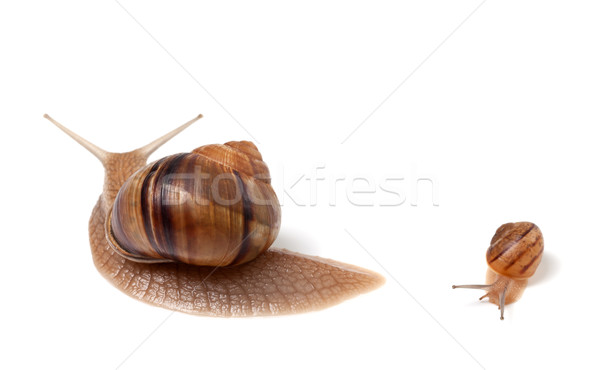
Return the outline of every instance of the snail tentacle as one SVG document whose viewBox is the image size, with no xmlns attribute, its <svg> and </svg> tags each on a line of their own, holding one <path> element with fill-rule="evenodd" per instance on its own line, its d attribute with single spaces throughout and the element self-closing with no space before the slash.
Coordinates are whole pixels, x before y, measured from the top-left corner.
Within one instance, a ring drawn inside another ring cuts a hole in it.
<svg viewBox="0 0 600 370">
<path fill-rule="evenodd" d="M 43 117 L 47 119 L 64 132 L 89 151 L 100 160 L 103 164 L 107 158 L 108 152 L 102 149 L 83 138 L 67 128 L 55 120 L 46 113 Z"/>
<path fill-rule="evenodd" d="M 491 287 L 491 285 L 482 285 L 471 284 L 467 285 L 452 285 L 453 290 L 454 289 L 458 288 L 475 289 L 485 289 Z"/>
<path fill-rule="evenodd" d="M 500 302 L 499 309 L 501 310 L 501 314 L 500 319 L 503 320 L 504 320 L 504 314 L 505 302 L 507 287 L 509 286 L 506 286 L 502 291 L 500 295 Z"/>
<path fill-rule="evenodd" d="M 182 125 L 161 137 L 142 147 L 136 150 L 140 156 L 147 158 L 155 151 L 178 134 L 197 121 L 204 116 L 200 113 L 199 115 Z"/>
</svg>

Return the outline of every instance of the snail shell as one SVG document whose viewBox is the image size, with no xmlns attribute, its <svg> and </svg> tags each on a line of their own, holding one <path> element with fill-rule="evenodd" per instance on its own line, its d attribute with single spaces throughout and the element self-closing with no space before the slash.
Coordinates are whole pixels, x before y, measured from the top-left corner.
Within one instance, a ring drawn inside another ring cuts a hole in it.
<svg viewBox="0 0 600 370">
<path fill-rule="evenodd" d="M 223 145 L 209 145 L 198 148 L 191 152 L 168 156 L 145 166 L 128 179 L 120 189 L 106 223 L 107 237 L 111 246 L 124 257 L 141 262 L 163 262 L 176 261 L 194 265 L 215 266 L 236 265 L 250 261 L 271 246 L 277 236 L 280 227 L 281 215 L 279 203 L 270 183 L 269 171 L 255 145 L 250 142 L 228 142 Z"/>
<path fill-rule="evenodd" d="M 530 222 L 519 222 L 517 223 L 507 223 L 498 228 L 487 251 L 486 255 L 488 266 L 496 273 L 516 279 L 526 279 L 533 276 L 540 262 L 544 246 L 543 236 L 538 226 Z"/>
</svg>

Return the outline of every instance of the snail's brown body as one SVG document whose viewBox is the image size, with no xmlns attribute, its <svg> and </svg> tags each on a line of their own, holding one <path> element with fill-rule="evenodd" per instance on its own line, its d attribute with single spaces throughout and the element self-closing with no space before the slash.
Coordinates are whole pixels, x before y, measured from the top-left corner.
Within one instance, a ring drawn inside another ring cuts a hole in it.
<svg viewBox="0 0 600 370">
<path fill-rule="evenodd" d="M 117 288 L 129 295 L 150 304 L 187 313 L 216 316 L 249 316 L 286 314 L 304 312 L 328 307 L 356 295 L 374 289 L 383 283 L 383 277 L 370 271 L 357 267 L 317 257 L 306 256 L 284 250 L 263 250 L 258 252 L 256 257 L 244 263 L 249 251 L 242 252 L 241 257 L 208 266 L 198 266 L 182 262 L 150 263 L 140 261 L 139 257 L 125 258 L 122 250 L 116 249 L 107 240 L 107 221 L 119 192 L 132 175 L 145 166 L 148 156 L 162 144 L 191 124 L 194 120 L 147 146 L 128 153 L 107 153 L 51 120 L 100 159 L 105 168 L 105 179 L 103 192 L 93 210 L 89 225 L 89 234 L 93 260 L 99 272 Z M 276 210 L 266 211 L 266 215 L 251 217 L 258 223 L 278 220 L 278 204 Z M 263 247 L 267 249 L 276 236 L 279 225 L 276 221 L 272 230 L 267 231 Z M 207 151 L 207 147 L 202 147 L 199 152 Z M 273 218 L 268 221 L 260 217 Z"/>
<path fill-rule="evenodd" d="M 527 279 L 533 275 L 541 261 L 544 248 L 544 242 L 542 234 L 538 226 L 530 222 L 505 223 L 498 228 L 491 241 L 490 246 L 487 250 L 486 257 L 489 268 L 486 274 L 486 285 L 454 285 L 453 288 L 470 288 L 487 290 L 487 294 L 481 297 L 480 300 L 487 297 L 491 303 L 497 304 L 501 310 L 501 319 L 503 319 L 504 305 L 518 301 L 527 285 Z"/>
</svg>

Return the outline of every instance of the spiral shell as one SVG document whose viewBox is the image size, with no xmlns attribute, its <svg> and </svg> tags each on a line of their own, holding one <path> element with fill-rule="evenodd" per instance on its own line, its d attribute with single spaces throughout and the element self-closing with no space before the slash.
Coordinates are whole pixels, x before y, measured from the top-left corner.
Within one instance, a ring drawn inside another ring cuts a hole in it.
<svg viewBox="0 0 600 370">
<path fill-rule="evenodd" d="M 498 228 L 487 251 L 486 257 L 489 267 L 498 274 L 510 277 L 514 279 L 526 279 L 532 276 L 540 263 L 544 247 L 544 242 L 542 234 L 538 226 L 530 222 L 506 223 Z"/>
<path fill-rule="evenodd" d="M 249 142 L 237 142 L 229 142 L 223 145 L 206 145 L 187 153 L 172 155 L 145 166 L 129 178 L 121 188 L 106 221 L 107 238 L 113 249 L 123 256 L 132 260 L 148 262 L 161 262 L 176 261 L 194 265 L 209 266 L 235 265 L 250 261 L 263 252 L 274 242 L 280 228 L 281 214 L 279 202 L 270 184 L 270 173 L 255 145 Z"/>
</svg>

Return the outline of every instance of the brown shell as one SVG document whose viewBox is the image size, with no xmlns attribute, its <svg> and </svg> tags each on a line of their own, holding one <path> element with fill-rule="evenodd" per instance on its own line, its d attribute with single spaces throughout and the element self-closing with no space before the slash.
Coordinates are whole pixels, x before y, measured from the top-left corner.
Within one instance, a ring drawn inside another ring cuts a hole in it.
<svg viewBox="0 0 600 370">
<path fill-rule="evenodd" d="M 274 242 L 280 228 L 281 214 L 279 202 L 270 184 L 269 171 L 256 147 L 251 142 L 230 142 L 223 145 L 209 145 L 198 148 L 190 153 L 172 155 L 147 165 L 131 176 L 122 187 L 107 218 L 107 236 L 114 249 L 124 257 L 138 261 L 155 262 L 178 261 L 193 265 L 214 266 L 235 265 L 250 261 L 263 252 Z"/>
<path fill-rule="evenodd" d="M 514 279 L 525 279 L 531 277 L 534 273 L 541 260 L 544 247 L 543 237 L 539 227 L 530 222 L 518 222 L 516 223 L 507 223 L 498 228 L 487 251 L 487 262 L 490 268 L 498 274 L 510 277 Z"/>
</svg>

